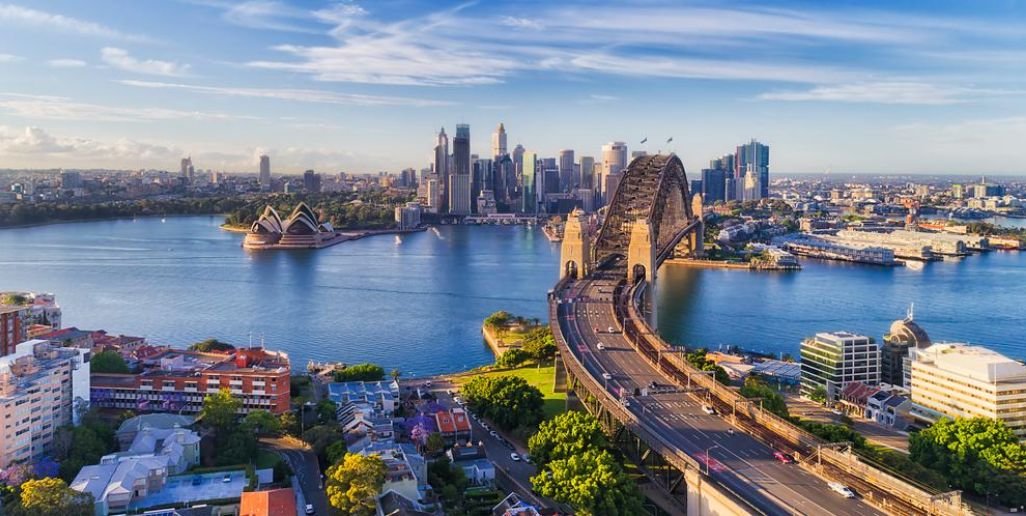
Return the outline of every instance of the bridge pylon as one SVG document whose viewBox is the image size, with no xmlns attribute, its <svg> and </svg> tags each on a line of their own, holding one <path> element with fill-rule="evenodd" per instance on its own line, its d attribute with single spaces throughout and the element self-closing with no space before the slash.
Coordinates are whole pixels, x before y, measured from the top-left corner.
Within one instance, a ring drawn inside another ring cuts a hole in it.
<svg viewBox="0 0 1026 516">
<path fill-rule="evenodd" d="M 657 328 L 657 317 L 655 288 L 658 265 L 657 260 L 657 249 L 653 239 L 653 234 L 650 222 L 643 218 L 638 218 L 632 224 L 628 248 L 627 265 L 627 276 L 628 284 L 632 285 L 639 281 L 648 282 L 644 293 L 643 308 L 650 324 L 653 329 Z"/>
<path fill-rule="evenodd" d="M 583 211 L 576 209 L 568 215 L 561 246 L 560 279 L 570 276 L 574 279 L 579 279 L 588 275 L 591 271 L 591 243 L 590 226 Z"/>
</svg>

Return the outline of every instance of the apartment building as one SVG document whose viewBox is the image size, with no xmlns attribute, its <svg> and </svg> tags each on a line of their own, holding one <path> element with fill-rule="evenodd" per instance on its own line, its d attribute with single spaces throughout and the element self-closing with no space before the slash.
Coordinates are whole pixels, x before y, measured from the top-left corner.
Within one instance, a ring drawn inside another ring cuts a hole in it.
<svg viewBox="0 0 1026 516">
<path fill-rule="evenodd" d="M 911 394 L 913 403 L 950 417 L 983 417 L 1002 420 L 1022 441 L 1026 441 L 1026 366 L 1001 354 L 983 347 L 959 343 L 940 343 L 921 349 L 911 348 Z"/>
<path fill-rule="evenodd" d="M 75 422 L 77 405 L 89 403 L 89 350 L 60 347 L 46 341 L 33 340 L 19 343 L 13 353 L 0 358 L 0 423 L 0 470 L 13 464 L 28 462 L 49 454 L 57 427 Z"/>
<path fill-rule="evenodd" d="M 197 413 L 201 411 L 204 396 L 226 388 L 241 401 L 240 414 L 261 409 L 280 415 L 290 409 L 290 367 L 288 357 L 284 352 L 274 352 L 256 347 L 238 349 L 223 353 L 213 352 L 198 352 L 169 349 L 140 361 L 142 372 L 137 374 L 96 374 L 92 376 L 91 396 L 94 405 L 99 407 L 164 412 Z"/>
<path fill-rule="evenodd" d="M 845 386 L 853 382 L 861 382 L 868 385 L 877 385 L 880 380 L 880 349 L 873 338 L 846 332 L 819 333 L 801 342 L 801 394 L 808 396 L 818 387 L 822 387 L 826 390 L 828 399 L 836 400 Z"/>
</svg>

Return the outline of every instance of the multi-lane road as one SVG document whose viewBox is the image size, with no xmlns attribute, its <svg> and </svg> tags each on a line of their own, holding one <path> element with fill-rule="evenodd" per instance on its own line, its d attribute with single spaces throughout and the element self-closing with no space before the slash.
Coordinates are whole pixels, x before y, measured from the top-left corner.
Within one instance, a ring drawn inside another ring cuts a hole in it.
<svg viewBox="0 0 1026 516">
<path fill-rule="evenodd" d="M 844 498 L 829 488 L 825 481 L 793 464 L 785 464 L 774 456 L 775 452 L 790 453 L 787 449 L 773 449 L 731 425 L 722 414 L 708 415 L 703 393 L 697 392 L 673 392 L 668 380 L 632 346 L 620 332 L 614 311 L 613 293 L 618 280 L 598 274 L 571 284 L 558 294 L 559 325 L 568 345 L 591 375 L 599 382 L 649 429 L 700 463 L 713 481 L 740 495 L 756 509 L 767 514 L 820 514 L 855 515 L 882 514 L 861 500 Z M 659 389 L 671 392 L 658 394 Z"/>
</svg>

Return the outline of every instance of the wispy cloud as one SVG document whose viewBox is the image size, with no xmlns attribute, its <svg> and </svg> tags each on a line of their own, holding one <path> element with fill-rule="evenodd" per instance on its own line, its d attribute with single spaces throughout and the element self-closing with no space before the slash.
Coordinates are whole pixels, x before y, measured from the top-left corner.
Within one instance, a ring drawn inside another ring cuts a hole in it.
<svg viewBox="0 0 1026 516">
<path fill-rule="evenodd" d="M 141 60 L 132 56 L 124 49 L 112 47 L 106 47 L 101 50 L 101 59 L 107 64 L 116 68 L 134 73 L 175 77 L 187 75 L 190 65 L 166 61 L 150 59 Z"/>
<path fill-rule="evenodd" d="M 59 59 L 53 59 L 47 61 L 47 65 L 54 68 L 81 68 L 87 66 L 87 64 L 84 60 L 65 58 Z"/>
<path fill-rule="evenodd" d="M 25 58 L 23 58 L 12 54 L 0 53 L 0 63 L 9 63 L 21 61 Z"/>
<path fill-rule="evenodd" d="M 501 18 L 501 24 L 514 28 L 521 29 L 540 30 L 544 28 L 544 26 L 540 21 L 532 19 L 512 16 L 505 16 Z"/>
<path fill-rule="evenodd" d="M 426 107 L 451 105 L 446 101 L 401 97 L 338 93 L 326 91 L 303 89 L 277 89 L 234 87 L 221 87 L 133 80 L 121 80 L 121 84 L 138 87 L 156 89 L 171 89 L 187 91 L 204 94 L 241 97 L 264 98 L 291 101 L 330 104 L 372 106 L 407 106 Z"/>
<path fill-rule="evenodd" d="M 85 163 L 107 164 L 118 166 L 125 160 L 136 162 L 170 162 L 183 154 L 182 150 L 172 147 L 141 142 L 125 138 L 110 142 L 104 142 L 88 138 L 78 138 L 58 137 L 39 127 L 29 126 L 19 129 L 0 126 L 0 155 L 9 158 L 25 158 L 27 163 L 33 163 L 41 157 L 50 156 L 65 159 L 76 164 Z"/>
<path fill-rule="evenodd" d="M 11 93 L 0 93 L 0 111 L 31 120 L 69 120 L 119 122 L 138 122 L 160 120 L 211 120 L 254 119 L 258 117 L 237 115 L 206 111 L 187 111 L 153 107 L 135 108 L 116 106 L 110 106 L 77 102 L 64 97 L 27 95 Z"/>
<path fill-rule="evenodd" d="M 807 90 L 767 92 L 759 95 L 757 99 L 773 101 L 815 101 L 861 103 L 929 105 L 946 105 L 977 100 L 983 97 L 990 97 L 1002 95 L 1024 95 L 1026 91 L 999 90 L 940 85 L 918 82 L 862 82 L 864 83 L 818 86 Z"/>
<path fill-rule="evenodd" d="M 130 41 L 150 41 L 147 37 L 140 35 L 125 33 L 97 23 L 11 4 L 0 4 L 0 24 L 35 27 L 89 36 Z"/>
</svg>

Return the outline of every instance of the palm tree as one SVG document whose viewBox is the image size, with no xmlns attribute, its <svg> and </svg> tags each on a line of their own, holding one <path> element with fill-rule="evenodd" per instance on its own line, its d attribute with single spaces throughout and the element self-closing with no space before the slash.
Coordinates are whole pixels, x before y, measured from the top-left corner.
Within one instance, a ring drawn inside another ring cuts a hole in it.
<svg viewBox="0 0 1026 516">
<path fill-rule="evenodd" d="M 394 381 L 398 381 L 398 380 L 401 375 L 401 371 L 397 368 L 392 370 L 391 369 L 390 375 Z"/>
</svg>

